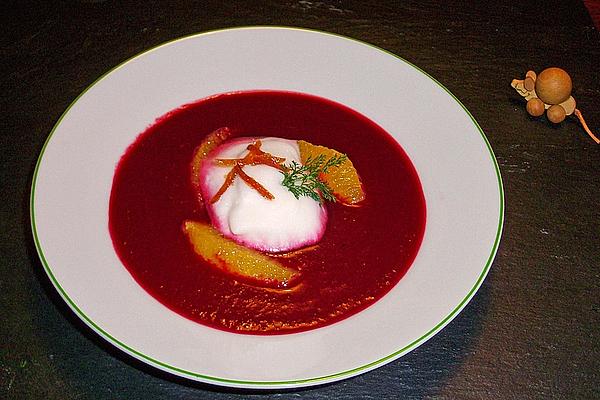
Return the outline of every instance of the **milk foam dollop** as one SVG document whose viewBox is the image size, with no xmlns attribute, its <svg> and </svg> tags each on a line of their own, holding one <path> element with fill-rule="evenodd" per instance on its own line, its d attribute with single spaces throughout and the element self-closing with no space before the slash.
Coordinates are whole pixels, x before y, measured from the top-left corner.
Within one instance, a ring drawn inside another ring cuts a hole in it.
<svg viewBox="0 0 600 400">
<path fill-rule="evenodd" d="M 215 203 L 209 202 L 221 187 L 232 167 L 217 165 L 214 159 L 240 159 L 248 154 L 247 146 L 260 140 L 261 150 L 277 157 L 285 158 L 285 165 L 293 162 L 302 163 L 297 141 L 272 137 L 260 138 L 246 138 L 229 140 L 218 147 L 203 161 L 200 174 L 202 195 L 212 223 L 223 235 L 249 247 L 268 252 L 279 252 L 288 251 L 317 243 L 323 236 L 327 220 L 327 212 L 325 207 L 309 197 L 301 196 L 297 199 L 287 188 L 282 185 L 283 175 L 280 170 L 268 165 L 243 165 L 243 171 L 258 182 L 275 197 L 271 200 L 264 197 L 256 190 L 251 187 L 238 176 Z"/>
</svg>

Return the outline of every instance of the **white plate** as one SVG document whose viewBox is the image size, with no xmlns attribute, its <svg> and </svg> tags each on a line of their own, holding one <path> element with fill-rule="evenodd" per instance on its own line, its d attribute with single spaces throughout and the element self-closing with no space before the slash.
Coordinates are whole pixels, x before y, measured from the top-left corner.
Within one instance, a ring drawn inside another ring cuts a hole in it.
<svg viewBox="0 0 600 400">
<path fill-rule="evenodd" d="M 371 45 L 332 34 L 299 29 L 268 27 L 254 27 L 211 32 L 176 40 L 150 50 L 127 61 L 97 80 L 71 104 L 53 129 L 38 160 L 31 192 L 31 221 L 37 249 L 47 274 L 65 301 L 81 319 L 108 342 L 144 362 L 171 373 L 191 379 L 225 386 L 259 388 L 299 387 L 335 381 L 369 371 L 403 355 L 425 342 L 452 320 L 474 295 L 488 272 L 499 243 L 503 222 L 503 189 L 498 167 L 487 139 L 470 114 L 450 92 L 417 67 L 396 56 Z M 137 136 L 158 117 L 181 105 L 217 93 L 254 89 L 277 89 L 308 93 L 334 100 L 362 113 L 388 131 L 410 156 L 421 178 L 427 205 L 426 233 L 419 253 L 409 272 L 388 295 L 361 313 L 330 326 L 298 334 L 274 336 L 235 335 L 201 326 L 168 310 L 138 286 L 116 256 L 108 231 L 108 203 L 114 169 L 120 157 Z"/>
</svg>

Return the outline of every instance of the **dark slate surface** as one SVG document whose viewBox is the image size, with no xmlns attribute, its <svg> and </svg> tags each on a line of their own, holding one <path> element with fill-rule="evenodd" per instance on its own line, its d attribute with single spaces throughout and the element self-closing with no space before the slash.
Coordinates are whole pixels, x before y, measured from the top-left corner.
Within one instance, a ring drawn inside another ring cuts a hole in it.
<svg viewBox="0 0 600 400">
<path fill-rule="evenodd" d="M 115 399 L 162 398 L 185 399 L 265 398 L 416 399 L 492 398 L 503 399 L 540 398 L 600 398 L 600 146 L 594 144 L 573 120 L 556 126 L 528 117 L 521 100 L 508 85 L 513 78 L 522 78 L 528 69 L 540 70 L 554 64 L 570 71 L 574 82 L 574 95 L 591 128 L 600 131 L 600 36 L 580 1 L 519 2 L 504 0 L 491 2 L 375 1 L 120 2 L 108 1 L 3 2 L 0 8 L 1 100 L 0 175 L 0 399 Z M 96 337 L 67 309 L 45 276 L 33 246 L 28 217 L 29 186 L 37 156 L 54 123 L 79 93 L 108 69 L 147 48 L 181 36 L 213 29 L 254 24 L 299 26 L 329 31 L 367 41 L 401 56 L 427 71 L 455 94 L 472 113 L 486 133 L 497 156 L 503 177 L 506 197 L 505 230 L 497 257 L 479 293 L 448 327 L 424 345 L 399 360 L 367 374 L 327 386 L 294 391 L 258 393 L 223 389 L 172 378 L 125 356 Z"/>
</svg>

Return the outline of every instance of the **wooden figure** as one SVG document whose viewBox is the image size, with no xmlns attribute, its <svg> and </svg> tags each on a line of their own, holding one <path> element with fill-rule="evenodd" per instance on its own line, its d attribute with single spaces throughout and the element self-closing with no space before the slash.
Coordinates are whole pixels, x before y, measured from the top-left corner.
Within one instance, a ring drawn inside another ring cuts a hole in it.
<svg viewBox="0 0 600 400">
<path fill-rule="evenodd" d="M 522 96 L 527 100 L 526 108 L 528 113 L 535 117 L 541 116 L 545 112 L 548 119 L 554 123 L 560 123 L 568 116 L 574 114 L 579 120 L 587 134 L 598 144 L 600 144 L 600 140 L 593 134 L 587 125 L 581 113 L 576 107 L 576 100 L 571 96 L 572 86 L 571 78 L 567 72 L 560 68 L 552 67 L 544 70 L 538 75 L 533 71 L 527 71 L 525 79 L 521 80 L 513 79 L 511 86 Z"/>
</svg>

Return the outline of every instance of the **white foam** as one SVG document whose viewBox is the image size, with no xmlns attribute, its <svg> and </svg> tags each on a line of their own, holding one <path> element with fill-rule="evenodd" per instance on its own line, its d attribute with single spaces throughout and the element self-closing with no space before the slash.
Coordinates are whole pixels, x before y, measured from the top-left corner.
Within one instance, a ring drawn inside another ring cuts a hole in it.
<svg viewBox="0 0 600 400">
<path fill-rule="evenodd" d="M 298 199 L 282 184 L 283 174 L 276 168 L 264 165 L 244 166 L 243 171 L 263 186 L 275 197 L 271 200 L 267 199 L 237 176 L 221 198 L 212 205 L 209 201 L 221 187 L 232 167 L 225 167 L 214 164 L 214 159 L 242 158 L 248 153 L 247 146 L 257 140 L 262 141 L 261 150 L 277 157 L 284 157 L 286 164 L 293 162 L 301 163 L 297 141 L 270 137 L 268 138 L 238 138 L 227 142 L 219 147 L 203 162 L 201 174 L 202 180 L 202 193 L 213 224 L 222 234 L 249 247 L 271 252 L 289 251 L 316 243 L 320 240 L 324 232 L 327 219 L 326 209 L 310 197 L 302 196 Z"/>
</svg>

